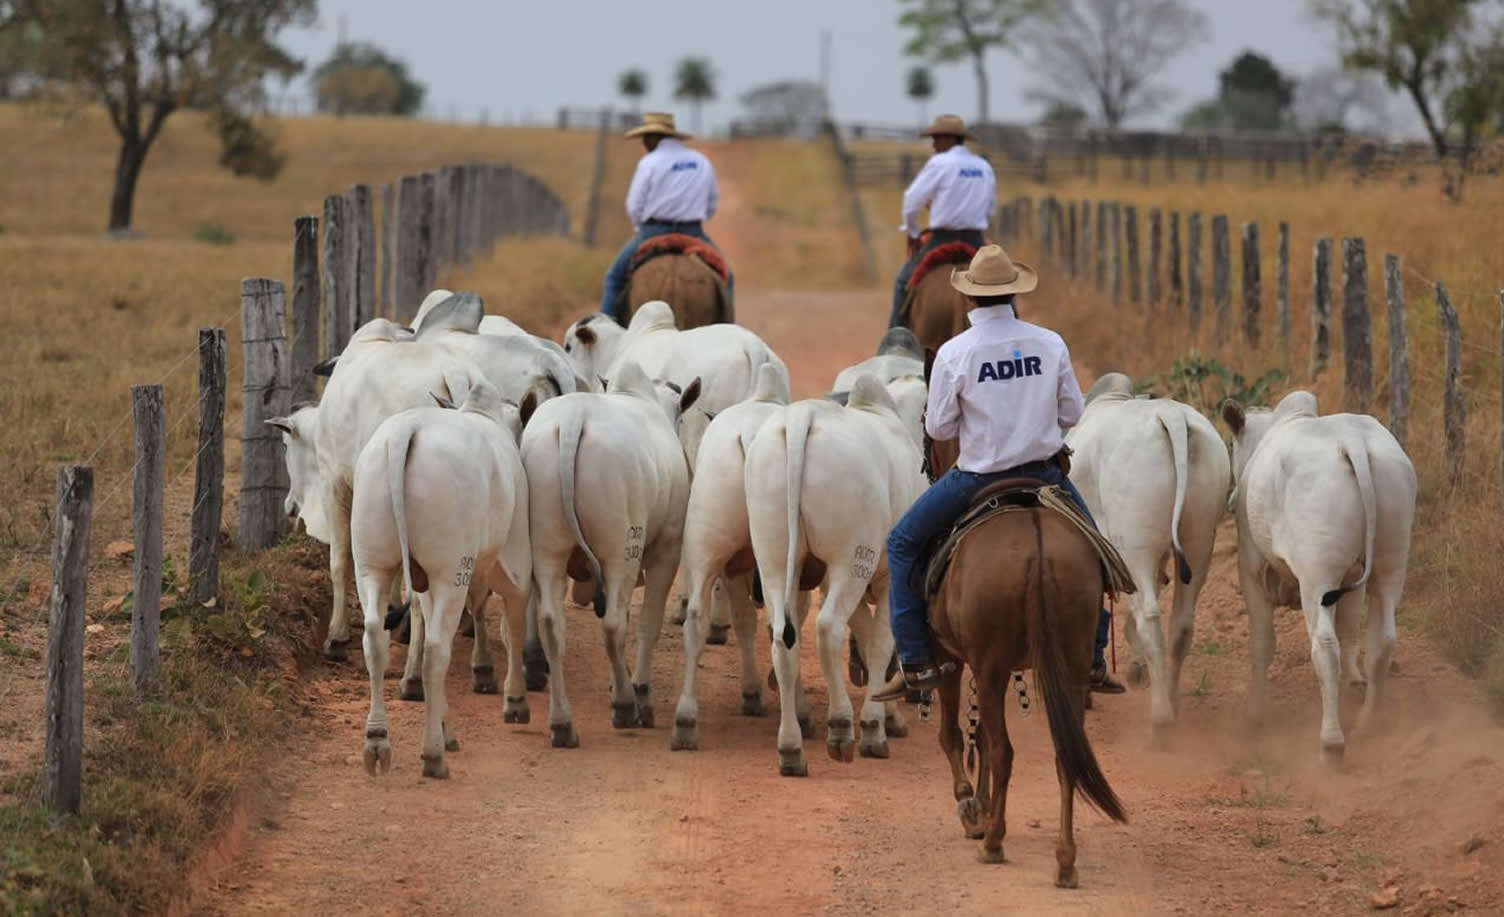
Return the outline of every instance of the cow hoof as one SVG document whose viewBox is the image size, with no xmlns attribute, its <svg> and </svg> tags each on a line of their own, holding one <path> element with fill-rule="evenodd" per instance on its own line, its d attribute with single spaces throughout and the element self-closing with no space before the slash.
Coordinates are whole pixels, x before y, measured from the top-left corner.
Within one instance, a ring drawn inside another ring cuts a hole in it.
<svg viewBox="0 0 1504 917">
<path fill-rule="evenodd" d="M 379 774 L 384 775 L 390 771 L 392 756 L 391 746 L 384 731 L 379 735 L 368 737 L 364 751 L 364 765 L 368 774 L 374 776 Z"/>
<path fill-rule="evenodd" d="M 1343 764 L 1345 751 L 1345 744 L 1327 745 L 1324 744 L 1321 749 L 1321 756 L 1323 764 L 1329 768 L 1339 768 Z"/>
<path fill-rule="evenodd" d="M 617 729 L 625 729 L 634 727 L 637 722 L 637 708 L 635 702 L 629 701 L 622 703 L 612 702 L 612 726 Z"/>
<path fill-rule="evenodd" d="M 890 756 L 889 746 L 886 740 L 878 741 L 872 741 L 864 740 L 860 745 L 859 749 L 862 757 L 874 759 L 888 759 Z"/>
<path fill-rule="evenodd" d="M 579 744 L 579 737 L 572 722 L 551 724 L 552 740 L 552 746 L 556 748 L 577 748 Z"/>
<path fill-rule="evenodd" d="M 1147 670 L 1146 665 L 1142 662 L 1134 662 L 1129 665 L 1127 673 L 1127 679 L 1129 683 L 1137 687 L 1142 686 L 1147 682 Z"/>
<path fill-rule="evenodd" d="M 535 639 L 526 643 L 523 650 L 524 672 L 526 685 L 528 692 L 540 692 L 546 689 L 548 680 L 549 668 L 546 655 L 540 643 Z"/>
<path fill-rule="evenodd" d="M 697 731 L 697 722 L 695 718 L 689 717 L 676 717 L 675 726 L 670 745 L 672 751 L 698 750 Z"/>
<path fill-rule="evenodd" d="M 473 638 L 475 634 L 475 625 L 474 618 L 468 610 L 462 612 L 457 630 L 458 634 L 465 637 Z"/>
<path fill-rule="evenodd" d="M 827 741 L 827 753 L 832 760 L 842 763 L 851 763 L 855 760 L 856 752 L 856 743 L 848 739 L 843 741 Z"/>
<path fill-rule="evenodd" d="M 995 851 L 989 849 L 984 845 L 978 849 L 977 859 L 980 863 L 990 865 L 1001 864 L 1005 862 L 1003 847 L 999 846 Z"/>
<path fill-rule="evenodd" d="M 430 756 L 424 753 L 421 757 L 423 762 L 422 771 L 422 776 L 438 779 L 447 779 L 449 775 L 449 769 L 442 755 Z"/>
<path fill-rule="evenodd" d="M 507 697 L 505 701 L 504 714 L 504 723 L 515 724 L 528 724 L 530 720 L 530 711 L 527 696 L 517 698 Z"/>
<path fill-rule="evenodd" d="M 815 737 L 815 729 L 812 718 L 809 714 L 802 714 L 797 716 L 797 720 L 801 733 L 803 739 L 811 739 Z"/>
<path fill-rule="evenodd" d="M 729 641 L 729 633 L 730 629 L 729 625 L 721 625 L 711 624 L 707 636 L 707 643 L 710 645 L 727 645 Z"/>
<path fill-rule="evenodd" d="M 886 714 L 884 724 L 884 730 L 889 738 L 905 738 L 909 735 L 910 729 L 908 723 L 897 714 Z"/>
<path fill-rule="evenodd" d="M 760 691 L 750 693 L 743 693 L 742 698 L 742 715 L 750 717 L 763 717 L 768 713 Z"/>
<path fill-rule="evenodd" d="M 981 802 L 976 796 L 972 795 L 957 801 L 958 814 L 966 839 L 978 840 L 982 838 L 985 832 L 983 822 L 983 814 Z"/>
<path fill-rule="evenodd" d="M 408 701 L 423 701 L 425 697 L 424 691 L 421 679 L 405 679 L 400 683 L 399 692 L 400 699 Z"/>
<path fill-rule="evenodd" d="M 350 641 L 346 640 L 337 641 L 333 640 L 326 640 L 323 649 L 324 656 L 328 661 L 344 663 L 348 661 L 349 655 L 348 649 Z"/>
<path fill-rule="evenodd" d="M 791 750 L 779 750 L 779 775 L 785 777 L 808 777 L 808 770 L 802 748 Z"/>
<path fill-rule="evenodd" d="M 636 724 L 639 728 L 648 729 L 654 728 L 655 724 L 655 708 L 650 705 L 639 705 L 635 707 Z"/>
<path fill-rule="evenodd" d="M 457 737 L 448 734 L 445 739 L 445 750 L 448 752 L 457 752 L 460 748 L 460 744 Z"/>
<path fill-rule="evenodd" d="M 530 692 L 541 692 L 547 689 L 548 683 L 548 674 L 546 669 L 536 669 L 529 665 L 525 664 L 525 687 Z"/>
<path fill-rule="evenodd" d="M 1151 734 L 1149 746 L 1151 751 L 1162 752 L 1170 750 L 1172 733 L 1172 723 L 1151 723 Z"/>
<path fill-rule="evenodd" d="M 493 695 L 498 693 L 499 689 L 495 674 L 494 666 L 481 666 L 472 669 L 472 686 L 474 694 Z"/>
</svg>

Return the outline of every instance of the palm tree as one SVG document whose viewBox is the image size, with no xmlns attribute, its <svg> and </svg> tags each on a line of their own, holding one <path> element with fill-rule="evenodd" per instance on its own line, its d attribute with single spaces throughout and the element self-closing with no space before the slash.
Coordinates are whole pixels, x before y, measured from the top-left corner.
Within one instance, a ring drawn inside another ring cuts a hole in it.
<svg viewBox="0 0 1504 917">
<path fill-rule="evenodd" d="M 620 95 L 629 99 L 634 115 L 640 107 L 641 100 L 648 92 L 648 78 L 644 71 L 634 68 L 624 71 L 618 78 L 618 91 Z"/>
<path fill-rule="evenodd" d="M 673 97 L 677 100 L 686 100 L 690 102 L 692 110 L 692 130 L 697 133 L 700 131 L 702 106 L 705 101 L 716 98 L 715 75 L 707 58 L 686 57 L 678 63 L 675 73 L 675 88 Z"/>
<path fill-rule="evenodd" d="M 919 115 L 919 123 L 923 126 L 926 122 L 926 103 L 934 94 L 935 86 L 931 72 L 928 68 L 921 66 L 915 66 L 908 71 L 906 77 L 906 95 L 917 103 Z"/>
</svg>

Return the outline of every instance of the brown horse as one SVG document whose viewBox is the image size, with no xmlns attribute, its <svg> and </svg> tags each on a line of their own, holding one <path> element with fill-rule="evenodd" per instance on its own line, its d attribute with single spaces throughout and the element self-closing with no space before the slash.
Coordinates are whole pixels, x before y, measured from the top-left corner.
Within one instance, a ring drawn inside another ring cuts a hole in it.
<svg viewBox="0 0 1504 917">
<path fill-rule="evenodd" d="M 1005 722 L 1005 698 L 1014 671 L 1032 667 L 1054 744 L 1061 797 L 1056 886 L 1073 889 L 1078 884 L 1072 808 L 1076 792 L 1111 819 L 1126 823 L 1124 808 L 1100 769 L 1084 729 L 1092 644 L 1105 583 L 1101 562 L 1089 539 L 1060 513 L 1039 504 L 1001 512 L 975 525 L 957 546 L 929 616 L 940 659 L 955 662 L 939 689 L 942 710 L 940 743 L 951 768 L 959 815 L 968 837 L 983 839 L 978 859 L 987 863 L 1003 863 L 1007 792 L 1014 755 Z M 972 669 L 980 710 L 978 788 L 967 780 L 963 760 L 964 738 L 960 726 L 962 665 Z"/>
<path fill-rule="evenodd" d="M 734 322 L 734 310 L 727 300 L 724 288 L 715 271 L 698 258 L 686 253 L 659 254 L 640 265 L 632 274 L 625 294 L 628 300 L 627 323 L 642 304 L 656 300 L 667 302 L 674 312 L 676 328 L 684 330 L 719 322 Z"/>
<path fill-rule="evenodd" d="M 967 315 L 970 305 L 965 296 L 950 285 L 950 263 L 935 264 L 921 279 L 912 292 L 907 307 L 907 315 L 904 323 L 914 334 L 926 351 L 933 351 L 968 327 Z M 953 262 L 957 264 L 968 264 L 970 256 Z"/>
</svg>

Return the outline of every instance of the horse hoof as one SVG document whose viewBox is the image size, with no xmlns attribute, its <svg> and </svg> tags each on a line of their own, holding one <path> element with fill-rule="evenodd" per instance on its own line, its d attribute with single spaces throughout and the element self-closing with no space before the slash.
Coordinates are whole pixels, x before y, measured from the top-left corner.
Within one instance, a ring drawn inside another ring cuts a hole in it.
<svg viewBox="0 0 1504 917">
<path fill-rule="evenodd" d="M 552 740 L 552 746 L 556 748 L 577 748 L 579 744 L 579 737 L 572 722 L 551 724 Z"/>
<path fill-rule="evenodd" d="M 797 720 L 801 733 L 803 739 L 812 739 L 815 735 L 815 728 L 811 716 L 807 714 L 797 716 Z"/>
<path fill-rule="evenodd" d="M 337 641 L 333 640 L 327 640 L 324 645 L 323 650 L 324 657 L 329 661 L 343 663 L 348 661 L 349 655 L 348 650 L 349 644 L 348 640 Z"/>
<path fill-rule="evenodd" d="M 677 717 L 675 721 L 675 728 L 671 738 L 671 751 L 698 750 L 697 731 L 697 720 L 690 717 Z"/>
<path fill-rule="evenodd" d="M 712 624 L 709 629 L 706 640 L 708 644 L 720 646 L 728 644 L 729 625 L 716 625 Z"/>
<path fill-rule="evenodd" d="M 1344 761 L 1345 749 L 1345 745 L 1340 744 L 1330 745 L 1323 744 L 1321 751 L 1321 756 L 1323 764 L 1329 768 L 1340 768 Z"/>
<path fill-rule="evenodd" d="M 1000 845 L 996 851 L 990 850 L 984 845 L 979 848 L 977 858 L 980 863 L 990 865 L 1005 863 L 1004 851 Z"/>
<path fill-rule="evenodd" d="M 1063 868 L 1058 871 L 1055 883 L 1056 887 L 1064 889 L 1074 889 L 1078 888 L 1079 881 L 1077 871 L 1073 866 L 1069 868 Z"/>
<path fill-rule="evenodd" d="M 364 751 L 364 763 L 367 773 L 373 776 L 386 774 L 390 771 L 392 756 L 391 746 L 387 738 L 383 736 L 368 738 Z"/>
<path fill-rule="evenodd" d="M 982 806 L 979 799 L 974 795 L 963 798 L 957 802 L 958 815 L 967 838 L 975 840 L 981 839 L 984 833 Z"/>
<path fill-rule="evenodd" d="M 742 715 L 750 717 L 762 717 L 768 713 L 760 691 L 752 693 L 743 693 L 742 698 Z"/>
<path fill-rule="evenodd" d="M 499 692 L 498 684 L 493 666 L 484 666 L 472 668 L 472 686 L 474 694 L 493 695 Z"/>
<path fill-rule="evenodd" d="M 910 727 L 902 718 L 895 714 L 889 714 L 885 716 L 884 726 L 884 730 L 889 738 L 906 738 L 910 732 Z"/>
<path fill-rule="evenodd" d="M 781 777 L 808 777 L 808 770 L 802 748 L 789 751 L 779 750 L 779 771 Z"/>
<path fill-rule="evenodd" d="M 629 701 L 624 703 L 612 702 L 612 726 L 617 729 L 625 729 L 634 727 L 637 723 L 637 708 L 634 702 Z"/>
<path fill-rule="evenodd" d="M 518 698 L 507 697 L 505 701 L 504 716 L 504 723 L 515 724 L 528 724 L 530 720 L 530 710 L 526 696 Z"/>
<path fill-rule="evenodd" d="M 399 689 L 399 698 L 408 701 L 423 701 L 425 697 L 424 691 L 421 679 L 414 679 L 410 680 L 404 679 L 401 683 Z"/>
<path fill-rule="evenodd" d="M 423 761 L 422 776 L 437 779 L 447 779 L 449 775 L 449 769 L 442 755 L 432 756 L 425 754 L 421 756 Z"/>
</svg>

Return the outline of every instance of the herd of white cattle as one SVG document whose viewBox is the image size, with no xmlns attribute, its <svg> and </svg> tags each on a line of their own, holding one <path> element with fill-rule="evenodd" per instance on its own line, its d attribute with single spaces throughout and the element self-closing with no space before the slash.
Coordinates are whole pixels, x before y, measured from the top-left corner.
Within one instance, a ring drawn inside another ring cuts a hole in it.
<svg viewBox="0 0 1504 917">
<path fill-rule="evenodd" d="M 651 665 L 674 581 L 680 583 L 685 671 L 671 739 L 674 750 L 698 748 L 697 666 L 705 646 L 734 629 L 741 658 L 743 714 L 765 713 L 756 659 L 757 605 L 765 605 L 781 714 L 777 743 L 781 774 L 806 775 L 802 743 L 815 732 L 799 668 L 799 638 L 813 588 L 822 588 L 815 641 L 828 686 L 827 751 L 836 760 L 888 756 L 887 738 L 908 731 L 897 706 L 871 700 L 882 679 L 872 678 L 856 722 L 840 658 L 850 632 L 876 672 L 893 653 L 884 546 L 889 531 L 926 487 L 923 465 L 924 360 L 910 334 L 890 330 L 874 356 L 839 373 L 826 397 L 792 402 L 789 369 L 758 335 L 733 323 L 678 331 L 666 302 L 642 305 L 626 329 L 598 314 L 570 325 L 561 346 L 485 309 L 476 296 L 435 289 L 422 303 L 410 328 L 378 318 L 359 329 L 332 366 L 321 400 L 270 421 L 283 433 L 290 484 L 286 510 L 329 547 L 333 602 L 325 653 L 340 660 L 349 639 L 345 589 L 353 577 L 362 610 L 371 696 L 364 760 L 372 774 L 390 769 L 391 750 L 383 687 L 394 608 L 411 601 L 411 633 L 401 695 L 425 700 L 424 775 L 446 777 L 445 751 L 458 747 L 446 721 L 445 673 L 463 610 L 475 617 L 474 690 L 497 691 L 484 611 L 489 593 L 504 599 L 505 722 L 529 722 L 523 641 L 546 656 L 552 745 L 569 749 L 579 742 L 565 685 L 566 595 L 593 599 L 610 665 L 612 720 L 616 728 L 655 726 Z M 1153 738 L 1162 741 L 1175 718 L 1181 667 L 1192 644 L 1195 602 L 1208 576 L 1217 528 L 1227 511 L 1237 518 L 1240 584 L 1251 616 L 1251 715 L 1264 712 L 1276 604 L 1303 608 L 1322 699 L 1321 752 L 1339 760 L 1346 744 L 1338 716 L 1341 680 L 1368 685 L 1357 728 L 1374 713 L 1395 646 L 1395 609 L 1404 586 L 1416 489 L 1414 467 L 1386 427 L 1368 415 L 1318 415 L 1314 395 L 1295 390 L 1271 410 L 1226 403 L 1221 414 L 1233 435 L 1231 453 L 1211 421 L 1187 404 L 1135 395 L 1129 378 L 1113 372 L 1097 380 L 1080 423 L 1068 433 L 1073 479 L 1138 586 L 1126 629 L 1150 688 Z M 644 586 L 632 668 L 625 658 L 630 599 Z M 1166 565 L 1175 568 L 1174 602 L 1167 636 L 1159 620 Z M 1369 604 L 1366 669 L 1358 668 L 1358 634 L 1365 597 Z"/>
</svg>

